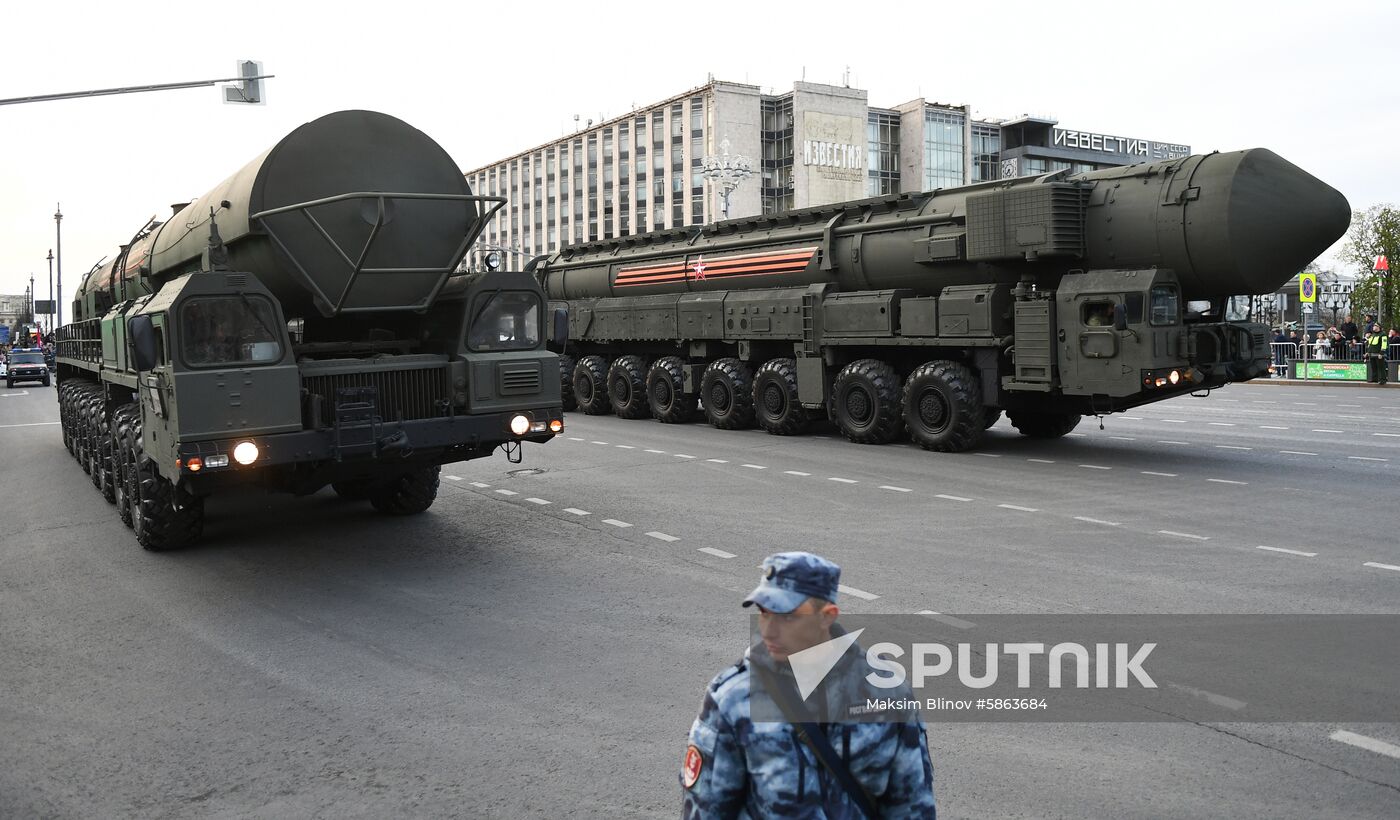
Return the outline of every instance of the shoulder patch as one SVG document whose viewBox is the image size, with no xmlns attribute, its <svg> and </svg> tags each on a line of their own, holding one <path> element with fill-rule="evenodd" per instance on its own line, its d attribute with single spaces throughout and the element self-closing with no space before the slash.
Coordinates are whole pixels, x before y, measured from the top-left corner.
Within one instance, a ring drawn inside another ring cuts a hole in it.
<svg viewBox="0 0 1400 820">
<path fill-rule="evenodd" d="M 703 757 L 700 750 L 692 743 L 687 748 L 683 763 L 682 778 L 683 786 L 687 789 L 692 788 L 699 779 L 703 765 Z"/>
</svg>

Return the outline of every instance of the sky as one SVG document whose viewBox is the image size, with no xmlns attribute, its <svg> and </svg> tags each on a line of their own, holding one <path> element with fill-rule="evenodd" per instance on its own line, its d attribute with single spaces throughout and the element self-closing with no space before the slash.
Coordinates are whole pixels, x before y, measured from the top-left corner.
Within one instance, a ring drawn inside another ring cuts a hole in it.
<svg viewBox="0 0 1400 820">
<path fill-rule="evenodd" d="M 635 2 L 451 4 L 418 0 L 212 4 L 73 0 L 9 5 L 0 53 L 0 99 L 60 92 L 233 77 L 238 59 L 259 59 L 269 74 L 265 106 L 225 105 L 218 87 L 0 106 L 0 293 L 23 293 L 32 273 L 40 299 L 49 295 L 47 253 L 55 247 L 55 207 L 61 204 L 64 305 L 85 273 L 172 203 L 194 200 L 304 122 L 343 108 L 375 109 L 401 118 L 438 140 L 465 171 L 570 133 L 575 120 L 612 118 L 718 78 L 783 93 L 798 79 L 866 89 L 871 106 L 888 107 L 913 99 L 971 105 L 979 117 L 1051 116 L 1068 129 L 1189 144 L 1195 153 L 1266 146 L 1343 192 L 1354 210 L 1400 201 L 1400 168 L 1392 148 L 1400 131 L 1400 65 L 1391 33 L 1400 28 L 1400 4 L 1389 2 L 1098 2 L 940 2 L 717 4 Z M 1322 258 L 1323 267 L 1341 267 L 1335 245 Z"/>
</svg>

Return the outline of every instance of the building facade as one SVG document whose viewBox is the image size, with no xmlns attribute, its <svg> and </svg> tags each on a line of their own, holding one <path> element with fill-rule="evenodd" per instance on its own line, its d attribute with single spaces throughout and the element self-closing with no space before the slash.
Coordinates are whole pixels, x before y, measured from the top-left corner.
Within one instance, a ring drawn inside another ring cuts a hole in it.
<svg viewBox="0 0 1400 820">
<path fill-rule="evenodd" d="M 705 157 L 747 157 L 753 174 L 729 196 L 729 217 L 739 218 L 871 197 L 1065 170 L 1077 171 L 1184 156 L 1191 150 L 1185 145 L 1062 129 L 1051 119 L 1027 117 L 1011 121 L 976 120 L 970 107 L 916 99 L 892 108 L 870 107 L 865 90 L 801 82 L 784 94 L 764 94 L 757 86 L 715 81 L 466 173 L 474 192 L 508 199 L 467 259 L 475 267 L 489 249 L 516 255 L 513 264 L 575 244 L 715 221 L 722 214 L 719 187 L 705 177 Z"/>
</svg>

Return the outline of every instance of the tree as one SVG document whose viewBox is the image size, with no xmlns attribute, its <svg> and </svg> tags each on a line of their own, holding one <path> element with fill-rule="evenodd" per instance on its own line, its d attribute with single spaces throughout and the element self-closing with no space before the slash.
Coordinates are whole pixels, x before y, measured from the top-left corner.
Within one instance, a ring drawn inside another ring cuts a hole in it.
<svg viewBox="0 0 1400 820">
<path fill-rule="evenodd" d="M 1355 213 L 1340 255 L 1341 260 L 1358 271 L 1352 298 L 1353 309 L 1359 314 L 1377 313 L 1378 298 L 1381 294 L 1379 320 L 1396 327 L 1396 317 L 1400 315 L 1400 289 L 1391 279 L 1392 273 L 1384 272 L 1378 273 L 1373 269 L 1376 257 L 1383 255 L 1393 264 L 1400 264 L 1400 212 L 1389 205 L 1379 205 Z M 1378 281 L 1384 293 L 1378 294 Z"/>
</svg>

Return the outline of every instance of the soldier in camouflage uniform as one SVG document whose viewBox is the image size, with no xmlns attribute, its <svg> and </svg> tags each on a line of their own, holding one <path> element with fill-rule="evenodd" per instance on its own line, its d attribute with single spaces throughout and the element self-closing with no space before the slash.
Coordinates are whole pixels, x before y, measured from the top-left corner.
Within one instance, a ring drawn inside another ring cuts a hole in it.
<svg viewBox="0 0 1400 820">
<path fill-rule="evenodd" d="M 847 634 L 835 621 L 840 567 L 811 553 L 793 552 L 773 555 L 764 560 L 762 581 L 743 603 L 759 607 L 759 641 L 749 648 L 744 658 L 711 680 L 690 734 L 681 774 L 684 818 L 865 818 L 861 797 L 881 818 L 935 818 L 933 776 L 923 724 L 915 711 L 871 711 L 869 699 L 907 700 L 909 688 L 878 689 L 869 683 L 864 650 L 853 642 L 802 704 L 813 721 L 801 725 L 821 731 L 852 782 L 846 783 L 817 753 L 817 747 L 798 725 L 787 721 L 771 694 L 772 685 L 795 688 L 789 656 Z"/>
</svg>

